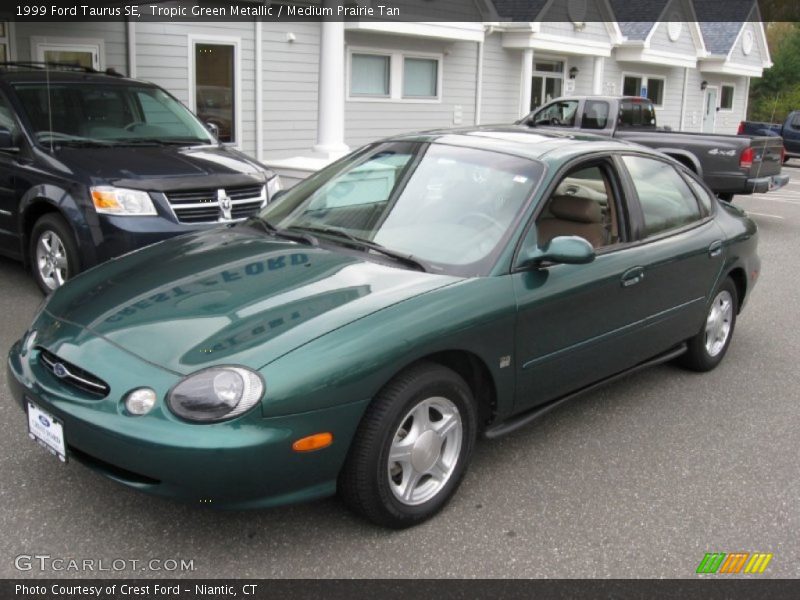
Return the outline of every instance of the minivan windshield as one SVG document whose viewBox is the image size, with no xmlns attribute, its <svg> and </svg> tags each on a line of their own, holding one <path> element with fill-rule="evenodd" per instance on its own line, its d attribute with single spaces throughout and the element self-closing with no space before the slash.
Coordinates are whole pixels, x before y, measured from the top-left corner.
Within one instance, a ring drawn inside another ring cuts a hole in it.
<svg viewBox="0 0 800 600">
<path fill-rule="evenodd" d="M 331 243 L 358 248 L 358 240 L 365 242 L 361 250 L 368 252 L 376 246 L 397 256 L 412 258 L 429 270 L 464 276 L 482 275 L 491 266 L 507 240 L 523 208 L 543 174 L 543 166 L 536 161 L 503 153 L 453 145 L 413 141 L 397 141 L 377 144 L 334 164 L 292 188 L 261 212 L 260 217 L 276 229 L 306 232 Z"/>
<path fill-rule="evenodd" d="M 64 145 L 77 144 L 120 145 L 151 144 L 208 144 L 216 142 L 203 124 L 184 106 L 160 88 L 138 85 L 64 82 L 50 83 L 15 83 L 14 88 L 33 127 L 34 135 L 39 143 Z"/>
</svg>

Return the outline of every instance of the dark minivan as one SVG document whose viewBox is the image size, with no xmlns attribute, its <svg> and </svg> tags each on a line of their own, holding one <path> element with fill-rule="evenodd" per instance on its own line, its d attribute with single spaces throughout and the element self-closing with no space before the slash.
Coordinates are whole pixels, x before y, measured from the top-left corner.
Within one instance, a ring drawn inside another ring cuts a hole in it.
<svg viewBox="0 0 800 600">
<path fill-rule="evenodd" d="M 75 274 L 108 259 L 179 234 L 245 219 L 255 214 L 280 188 L 279 178 L 262 164 L 219 142 L 208 127 L 175 98 L 156 85 L 123 77 L 115 73 L 59 65 L 0 63 L 0 252 L 28 263 L 39 286 L 47 293 Z"/>
</svg>

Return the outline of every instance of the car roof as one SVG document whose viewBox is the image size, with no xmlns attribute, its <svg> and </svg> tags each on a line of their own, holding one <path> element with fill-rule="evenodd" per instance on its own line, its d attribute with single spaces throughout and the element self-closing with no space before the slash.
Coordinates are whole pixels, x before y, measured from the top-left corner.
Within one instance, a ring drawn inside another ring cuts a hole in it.
<svg viewBox="0 0 800 600">
<path fill-rule="evenodd" d="M 28 68 L 9 68 L 0 67 L 0 81 L 11 83 L 38 83 L 48 81 L 52 83 L 76 83 L 133 84 L 150 87 L 152 84 L 137 80 L 124 77 L 116 73 L 107 73 L 99 71 L 85 71 L 78 69 L 72 70 L 60 69 Z"/>
<path fill-rule="evenodd" d="M 577 155 L 596 152 L 628 150 L 634 148 L 639 151 L 657 154 L 649 149 L 629 142 L 593 134 L 588 134 L 572 130 L 559 131 L 531 128 L 524 125 L 502 125 L 465 128 L 435 130 L 397 136 L 383 141 L 415 141 L 453 145 L 501 152 L 535 160 L 564 160 Z"/>
</svg>

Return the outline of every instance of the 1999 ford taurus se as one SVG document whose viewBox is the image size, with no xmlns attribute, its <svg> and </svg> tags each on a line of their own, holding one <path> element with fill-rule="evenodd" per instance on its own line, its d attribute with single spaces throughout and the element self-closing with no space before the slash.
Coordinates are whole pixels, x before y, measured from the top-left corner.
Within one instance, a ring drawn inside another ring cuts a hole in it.
<svg viewBox="0 0 800 600">
<path fill-rule="evenodd" d="M 696 371 L 712 370 L 722 359 L 731 341 L 736 319 L 759 275 L 756 226 L 738 208 L 718 203 L 702 182 L 676 162 L 654 151 L 617 141 L 509 127 L 443 131 L 397 137 L 358 150 L 291 189 L 248 221 L 159 243 L 87 271 L 52 294 L 23 338 L 12 347 L 8 361 L 12 393 L 27 415 L 29 435 L 63 460 L 76 459 L 114 480 L 147 492 L 225 508 L 263 507 L 339 494 L 346 504 L 365 517 L 389 527 L 409 527 L 435 514 L 454 493 L 466 470 L 478 434 L 492 438 L 523 425 L 556 404 L 631 370 L 673 359 Z"/>
</svg>

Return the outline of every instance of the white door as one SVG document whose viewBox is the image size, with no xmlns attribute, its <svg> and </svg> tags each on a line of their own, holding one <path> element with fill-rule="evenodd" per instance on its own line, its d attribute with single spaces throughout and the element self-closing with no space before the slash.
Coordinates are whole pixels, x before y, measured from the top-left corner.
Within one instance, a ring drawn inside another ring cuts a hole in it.
<svg viewBox="0 0 800 600">
<path fill-rule="evenodd" d="M 708 87 L 705 92 L 704 107 L 702 131 L 704 133 L 712 133 L 714 132 L 717 107 L 717 88 L 713 87 Z"/>
</svg>

